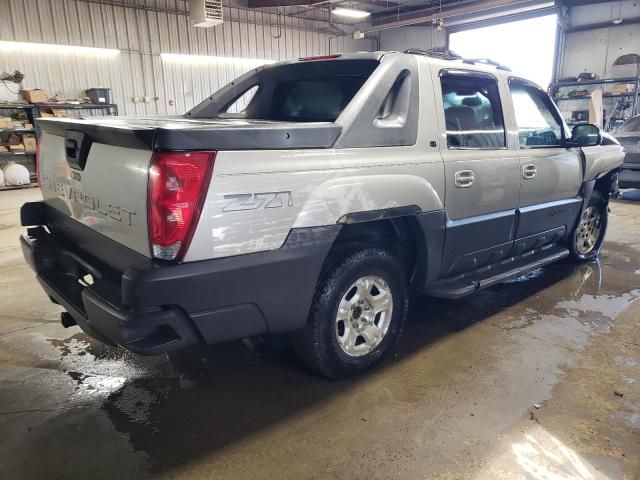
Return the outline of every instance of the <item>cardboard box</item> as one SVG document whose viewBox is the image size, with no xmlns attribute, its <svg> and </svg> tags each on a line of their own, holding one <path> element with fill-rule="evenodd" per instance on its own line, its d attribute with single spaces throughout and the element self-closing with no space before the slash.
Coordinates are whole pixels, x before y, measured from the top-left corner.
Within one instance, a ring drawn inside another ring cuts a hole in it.
<svg viewBox="0 0 640 480">
<path fill-rule="evenodd" d="M 22 139 L 23 141 L 24 147 L 26 152 L 36 152 L 37 148 L 37 144 L 36 137 L 33 135 L 24 134 Z"/>
<path fill-rule="evenodd" d="M 8 150 L 6 146 L 4 145 L 0 145 L 0 152 L 7 152 Z"/>
<path fill-rule="evenodd" d="M 46 103 L 49 99 L 47 94 L 44 90 L 38 89 L 29 89 L 21 91 L 23 98 L 30 103 Z"/>
<path fill-rule="evenodd" d="M 25 146 L 21 143 L 19 144 L 13 145 L 9 145 L 9 150 L 12 152 L 24 152 L 25 150 Z"/>
<path fill-rule="evenodd" d="M 0 117 L 0 129 L 10 129 L 14 128 L 12 126 L 13 123 L 11 118 L 9 117 Z"/>
<path fill-rule="evenodd" d="M 31 123 L 27 122 L 24 123 L 24 128 L 27 129 L 33 129 L 33 125 Z"/>
<path fill-rule="evenodd" d="M 615 94 L 619 94 L 633 92 L 634 90 L 634 84 L 630 83 L 632 84 L 617 84 L 613 85 L 611 89 L 611 93 Z"/>
<path fill-rule="evenodd" d="M 17 145 L 22 144 L 22 139 L 20 135 L 13 133 L 9 136 L 8 140 L 8 144 L 11 145 Z"/>
<path fill-rule="evenodd" d="M 53 115 L 55 117 L 67 117 L 67 112 L 63 109 L 52 109 Z"/>
</svg>

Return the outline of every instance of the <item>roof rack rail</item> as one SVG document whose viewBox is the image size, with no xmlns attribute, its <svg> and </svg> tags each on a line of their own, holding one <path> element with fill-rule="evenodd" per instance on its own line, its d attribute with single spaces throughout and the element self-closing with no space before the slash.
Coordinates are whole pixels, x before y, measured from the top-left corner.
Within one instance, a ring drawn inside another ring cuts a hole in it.
<svg viewBox="0 0 640 480">
<path fill-rule="evenodd" d="M 421 55 L 444 60 L 461 60 L 467 64 L 478 64 L 491 65 L 500 70 L 511 71 L 510 68 L 490 59 L 485 58 L 471 59 L 466 59 L 452 51 L 447 49 L 439 48 L 426 50 L 418 48 L 409 48 L 403 52 L 409 54 Z"/>
<path fill-rule="evenodd" d="M 445 60 L 458 60 L 462 59 L 462 57 L 451 51 L 447 49 L 443 49 L 439 48 L 426 50 L 418 48 L 410 48 L 406 50 L 405 49 L 404 53 L 417 55 L 422 55 Z"/>
<path fill-rule="evenodd" d="M 510 68 L 490 59 L 484 58 L 480 58 L 476 59 L 463 59 L 463 63 L 470 64 L 484 64 L 493 66 L 497 68 L 498 69 L 508 71 L 510 72 L 512 70 Z"/>
</svg>

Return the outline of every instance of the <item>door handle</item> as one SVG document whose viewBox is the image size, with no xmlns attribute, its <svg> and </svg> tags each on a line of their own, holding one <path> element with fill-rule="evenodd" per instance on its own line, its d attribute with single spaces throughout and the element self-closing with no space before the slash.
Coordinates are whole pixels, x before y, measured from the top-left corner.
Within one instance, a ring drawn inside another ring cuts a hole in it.
<svg viewBox="0 0 640 480">
<path fill-rule="evenodd" d="M 473 183 L 475 178 L 473 170 L 462 170 L 456 172 L 454 177 L 455 183 L 456 188 L 467 188 L 471 187 Z"/>
<path fill-rule="evenodd" d="M 527 164 L 522 167 L 522 177 L 525 179 L 532 179 L 536 176 L 537 170 L 537 166 L 534 164 Z"/>
</svg>

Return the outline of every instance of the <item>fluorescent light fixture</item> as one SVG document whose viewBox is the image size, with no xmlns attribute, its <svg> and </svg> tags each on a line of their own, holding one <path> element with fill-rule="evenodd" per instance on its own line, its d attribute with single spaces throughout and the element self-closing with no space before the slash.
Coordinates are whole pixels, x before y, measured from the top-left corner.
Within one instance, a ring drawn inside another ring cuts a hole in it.
<svg viewBox="0 0 640 480">
<path fill-rule="evenodd" d="M 370 14 L 370 12 L 354 9 L 339 7 L 337 7 L 332 10 L 333 14 L 346 17 L 359 19 L 368 17 Z"/>
<path fill-rule="evenodd" d="M 115 49 L 100 48 L 79 46 L 55 44 L 51 44 L 24 42 L 0 41 L 0 50 L 5 51 L 21 52 L 40 53 L 56 53 L 67 54 L 71 53 L 96 55 L 105 56 L 114 56 L 119 54 L 121 50 Z"/>
<path fill-rule="evenodd" d="M 160 56 L 163 61 L 168 61 L 186 63 L 215 64 L 241 64 L 247 66 L 259 66 L 261 65 L 275 63 L 275 60 L 252 58 L 241 58 L 216 56 L 196 55 L 184 54 L 161 53 Z"/>
</svg>

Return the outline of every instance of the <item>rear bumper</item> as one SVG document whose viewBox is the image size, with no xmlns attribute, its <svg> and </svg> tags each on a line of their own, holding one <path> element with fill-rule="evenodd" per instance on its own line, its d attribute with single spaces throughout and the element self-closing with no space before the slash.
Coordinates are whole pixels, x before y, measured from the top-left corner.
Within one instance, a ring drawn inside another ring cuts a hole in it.
<svg viewBox="0 0 640 480">
<path fill-rule="evenodd" d="M 78 325 L 88 334 L 106 343 L 115 344 L 139 354 L 157 354 L 199 343 L 211 344 L 268 333 L 282 333 L 300 328 L 306 321 L 313 297 L 318 276 L 325 258 L 339 230 L 339 225 L 307 229 L 292 230 L 283 248 L 273 251 L 205 261 L 179 264 L 163 264 L 145 259 L 120 271 L 109 266 L 94 255 L 78 248 L 75 243 L 42 227 L 31 228 L 21 238 L 22 251 L 46 293 L 69 312 Z M 89 273 L 91 282 L 82 281 Z"/>
</svg>

